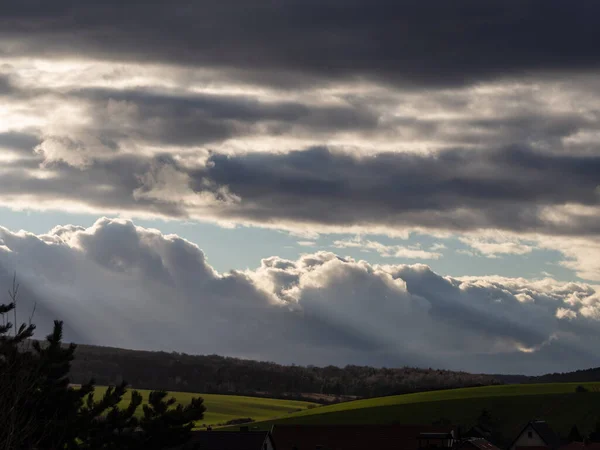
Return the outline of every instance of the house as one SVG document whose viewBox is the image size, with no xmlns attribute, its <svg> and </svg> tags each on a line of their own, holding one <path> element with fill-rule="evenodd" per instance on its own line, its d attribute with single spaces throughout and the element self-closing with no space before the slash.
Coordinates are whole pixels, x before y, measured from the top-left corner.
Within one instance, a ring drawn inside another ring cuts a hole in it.
<svg viewBox="0 0 600 450">
<path fill-rule="evenodd" d="M 403 425 L 274 425 L 272 432 L 273 439 L 277 450 L 418 450 L 421 448 L 444 447 L 451 448 L 456 435 L 453 426 Z"/>
<path fill-rule="evenodd" d="M 187 450 L 275 450 L 275 446 L 270 432 L 266 431 L 194 431 L 190 440 L 183 448 Z"/>
<path fill-rule="evenodd" d="M 501 450 L 494 445 L 484 438 L 474 437 L 470 437 L 462 440 L 457 443 L 454 448 L 456 450 Z"/>
<path fill-rule="evenodd" d="M 558 437 L 551 428 L 545 421 L 537 420 L 528 423 L 516 437 L 508 448 L 510 450 L 557 450 L 560 446 L 560 441 Z"/>
</svg>

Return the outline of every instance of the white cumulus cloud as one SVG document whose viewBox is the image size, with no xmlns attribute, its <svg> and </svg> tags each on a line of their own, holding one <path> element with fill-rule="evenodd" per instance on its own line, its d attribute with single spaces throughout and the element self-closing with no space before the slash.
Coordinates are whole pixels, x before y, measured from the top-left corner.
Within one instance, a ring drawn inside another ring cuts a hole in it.
<svg viewBox="0 0 600 450">
<path fill-rule="evenodd" d="M 562 283 L 549 278 L 534 280 L 496 277 L 442 277 L 425 265 L 376 265 L 326 252 L 314 252 L 289 261 L 276 256 L 263 259 L 258 269 L 218 273 L 207 262 L 200 247 L 177 236 L 134 225 L 131 221 L 102 218 L 90 227 L 58 226 L 43 236 L 0 228 L 0 282 L 7 283 L 15 269 L 23 286 L 21 315 L 37 301 L 36 319 L 42 332 L 47 331 L 51 319 L 60 318 L 66 321 L 68 340 L 133 348 L 176 350 L 197 353 L 215 353 L 305 364 L 329 364 L 422 365 L 492 372 L 503 371 L 532 373 L 579 368 L 598 363 L 600 297 L 596 287 L 582 283 Z"/>
</svg>

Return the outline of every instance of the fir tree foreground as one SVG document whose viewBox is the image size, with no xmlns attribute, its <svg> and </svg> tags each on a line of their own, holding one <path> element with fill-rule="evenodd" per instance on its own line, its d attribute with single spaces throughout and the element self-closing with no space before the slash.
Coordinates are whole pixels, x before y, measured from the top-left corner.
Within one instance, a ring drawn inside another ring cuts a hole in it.
<svg viewBox="0 0 600 450">
<path fill-rule="evenodd" d="M 184 446 L 189 439 L 195 421 L 201 420 L 206 409 L 201 397 L 193 398 L 186 407 L 179 404 L 164 391 L 155 391 L 150 394 L 148 404 L 141 405 L 142 397 L 137 391 L 133 391 L 129 405 L 125 408 L 118 408 L 119 404 L 127 390 L 127 383 L 108 388 L 100 400 L 94 399 L 94 380 L 90 381 L 77 390 L 69 385 L 69 372 L 76 348 L 74 344 L 67 346 L 62 345 L 63 322 L 55 320 L 53 331 L 44 342 L 33 340 L 35 325 L 30 322 L 17 327 L 17 304 L 18 286 L 15 281 L 9 293 L 10 303 L 0 305 L 0 450 L 59 450 L 67 449 L 90 450 L 102 449 L 129 450 L 161 450 Z M 135 414 L 140 405 L 143 409 L 142 417 L 137 418 Z"/>
</svg>

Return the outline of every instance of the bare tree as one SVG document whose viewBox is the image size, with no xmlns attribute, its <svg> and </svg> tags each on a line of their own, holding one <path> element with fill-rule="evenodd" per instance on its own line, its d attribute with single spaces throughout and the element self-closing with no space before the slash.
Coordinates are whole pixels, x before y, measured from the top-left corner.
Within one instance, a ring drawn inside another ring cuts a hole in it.
<svg viewBox="0 0 600 450">
<path fill-rule="evenodd" d="M 0 305 L 0 450 L 106 450 L 110 449 L 143 450 L 161 449 L 171 444 L 176 445 L 186 442 L 189 438 L 194 422 L 202 419 L 205 409 L 202 398 L 194 398 L 187 406 L 175 405 L 175 399 L 168 399 L 165 391 L 151 392 L 149 405 L 143 405 L 144 417 L 138 420 L 135 413 L 142 402 L 142 396 L 136 390 L 132 392 L 128 407 L 119 407 L 127 390 L 126 381 L 115 387 L 109 386 L 99 400 L 94 397 L 94 382 L 90 381 L 75 389 L 70 384 L 70 371 L 76 348 L 75 344 L 64 345 L 62 341 L 63 323 L 55 320 L 53 329 L 44 342 L 32 339 L 35 327 L 32 323 L 33 312 L 28 322 L 17 327 L 9 318 L 19 319 L 16 313 L 19 287 L 15 277 L 9 293 L 10 303 Z"/>
</svg>

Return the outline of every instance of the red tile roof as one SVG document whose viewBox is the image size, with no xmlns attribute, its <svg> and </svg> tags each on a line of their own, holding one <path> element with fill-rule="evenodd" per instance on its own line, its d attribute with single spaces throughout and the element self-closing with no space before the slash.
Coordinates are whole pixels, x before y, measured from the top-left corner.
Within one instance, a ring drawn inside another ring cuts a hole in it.
<svg viewBox="0 0 600 450">
<path fill-rule="evenodd" d="M 559 450 L 600 450 L 600 443 L 588 443 L 586 444 L 582 442 L 572 442 L 570 443 L 559 447 Z"/>
<path fill-rule="evenodd" d="M 547 446 L 518 446 L 514 449 L 517 450 L 548 450 L 551 448 Z"/>
<path fill-rule="evenodd" d="M 456 448 L 461 449 L 491 450 L 500 450 L 500 449 L 485 439 L 483 438 L 468 438 L 461 442 Z"/>
</svg>

